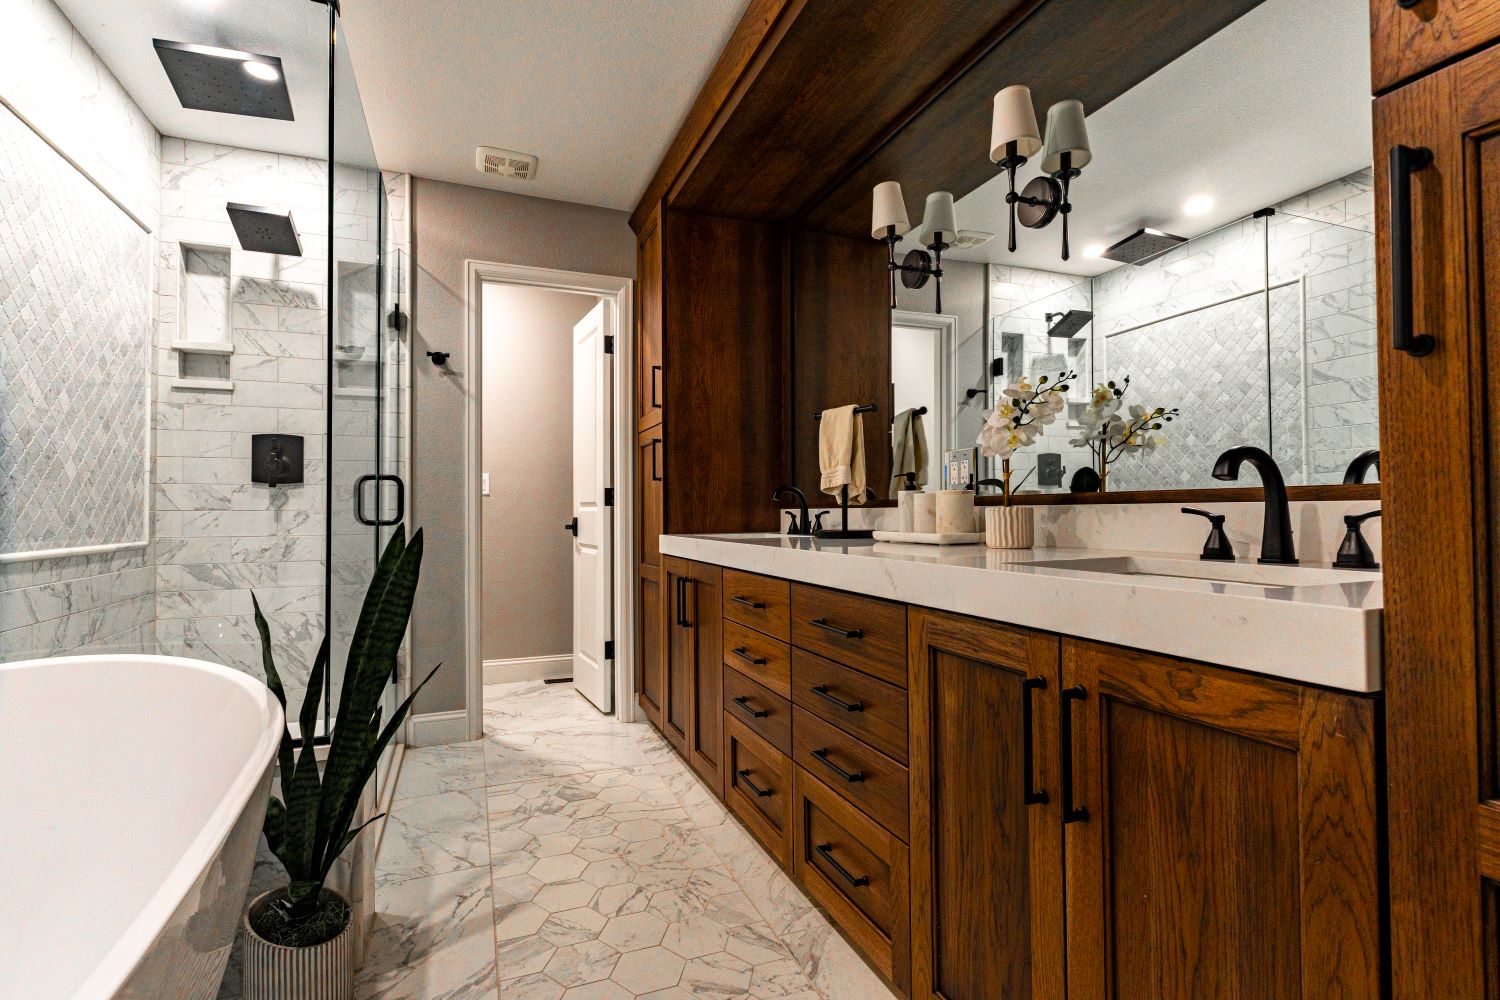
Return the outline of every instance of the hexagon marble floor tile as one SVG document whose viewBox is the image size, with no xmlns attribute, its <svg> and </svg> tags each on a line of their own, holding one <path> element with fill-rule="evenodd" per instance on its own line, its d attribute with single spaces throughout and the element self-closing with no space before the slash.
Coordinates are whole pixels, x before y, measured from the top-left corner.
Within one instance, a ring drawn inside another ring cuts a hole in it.
<svg viewBox="0 0 1500 1000">
<path fill-rule="evenodd" d="M 887 1000 L 892 996 L 841 937 L 647 724 L 617 724 L 564 684 L 489 685 L 485 696 L 486 736 L 482 741 L 407 751 L 377 867 L 377 918 L 356 994 L 363 1000 L 736 1000 Z"/>
</svg>

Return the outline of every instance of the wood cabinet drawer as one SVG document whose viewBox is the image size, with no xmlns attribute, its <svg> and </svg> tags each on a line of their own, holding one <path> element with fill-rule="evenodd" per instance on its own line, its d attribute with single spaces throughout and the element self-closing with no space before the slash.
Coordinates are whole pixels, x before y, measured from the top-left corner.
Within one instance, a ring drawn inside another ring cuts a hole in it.
<svg viewBox="0 0 1500 1000">
<path fill-rule="evenodd" d="M 841 662 L 901 687 L 906 687 L 906 605 L 794 583 L 791 588 L 792 620 L 792 642 L 797 646 Z"/>
<path fill-rule="evenodd" d="M 786 643 L 771 638 L 736 622 L 724 621 L 723 626 L 723 662 L 742 672 L 785 699 L 790 699 L 790 650 Z"/>
<path fill-rule="evenodd" d="M 790 586 L 787 581 L 732 569 L 725 569 L 723 578 L 724 592 L 723 614 L 726 619 L 735 621 L 784 641 L 790 640 Z"/>
<path fill-rule="evenodd" d="M 792 722 L 790 702 L 739 671 L 737 667 L 724 670 L 724 711 L 786 755 L 792 752 L 791 728 Z"/>
<path fill-rule="evenodd" d="M 876 821 L 904 841 L 908 839 L 908 769 L 830 724 L 798 707 L 794 707 L 793 738 L 793 758 L 800 767 L 815 775 L 840 795 L 857 806 Z"/>
<path fill-rule="evenodd" d="M 796 766 L 793 831 L 794 873 L 806 892 L 823 907 L 874 967 L 905 994 L 909 987 L 909 857 L 906 845 L 856 810 L 806 769 Z"/>
<path fill-rule="evenodd" d="M 792 700 L 797 706 L 851 734 L 902 764 L 908 763 L 908 703 L 906 690 L 841 664 L 799 649 L 793 649 Z"/>
<path fill-rule="evenodd" d="M 792 764 L 789 758 L 748 728 L 734 715 L 726 712 L 724 719 L 725 739 L 725 803 L 783 867 L 790 868 L 792 802 L 793 798 Z"/>
</svg>

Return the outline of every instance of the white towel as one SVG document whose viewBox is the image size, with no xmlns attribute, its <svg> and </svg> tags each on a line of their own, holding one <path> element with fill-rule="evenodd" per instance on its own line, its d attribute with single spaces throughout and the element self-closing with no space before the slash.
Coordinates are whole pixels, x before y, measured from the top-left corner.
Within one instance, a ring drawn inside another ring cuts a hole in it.
<svg viewBox="0 0 1500 1000">
<path fill-rule="evenodd" d="M 924 487 L 928 482 L 928 455 L 924 424 L 921 414 L 914 408 L 908 408 L 897 415 L 893 423 L 892 466 L 892 476 L 889 487 L 889 496 L 893 498 L 902 490 Z M 909 485 L 906 476 L 909 472 L 915 474 L 914 484 Z"/>
<path fill-rule="evenodd" d="M 819 454 L 822 492 L 840 496 L 843 489 L 848 486 L 848 502 L 851 506 L 864 504 L 866 496 L 866 480 L 862 422 L 856 413 L 854 404 L 823 411 L 819 432 Z"/>
</svg>

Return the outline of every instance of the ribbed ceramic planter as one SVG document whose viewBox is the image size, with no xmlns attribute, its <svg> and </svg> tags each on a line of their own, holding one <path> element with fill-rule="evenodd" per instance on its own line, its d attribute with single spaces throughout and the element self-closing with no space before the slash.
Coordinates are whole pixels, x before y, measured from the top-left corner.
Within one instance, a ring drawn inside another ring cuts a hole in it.
<svg viewBox="0 0 1500 1000">
<path fill-rule="evenodd" d="M 1034 546 L 1034 509 L 1029 506 L 992 506 L 985 508 L 985 525 L 986 545 L 991 548 L 1002 549 L 1027 549 Z"/>
<path fill-rule="evenodd" d="M 322 944 L 308 947 L 290 947 L 273 944 L 260 937 L 251 927 L 251 918 L 285 889 L 276 889 L 258 896 L 251 904 L 243 920 L 245 936 L 244 975 L 244 1000 L 350 1000 L 353 994 L 354 972 L 353 917 L 336 937 Z M 324 889 L 325 897 L 337 895 L 331 890 Z"/>
</svg>

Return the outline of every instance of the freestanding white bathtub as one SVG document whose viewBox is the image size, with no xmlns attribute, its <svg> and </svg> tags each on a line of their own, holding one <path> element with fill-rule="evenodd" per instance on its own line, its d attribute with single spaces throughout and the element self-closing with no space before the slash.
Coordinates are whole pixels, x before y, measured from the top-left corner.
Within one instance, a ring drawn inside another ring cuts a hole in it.
<svg viewBox="0 0 1500 1000">
<path fill-rule="evenodd" d="M 0 999 L 117 998 L 164 1000 L 212 1000 L 218 989 L 245 899 L 282 726 L 283 710 L 260 680 L 228 668 L 197 660 L 139 655 L 96 655 L 0 663 Z"/>
</svg>

